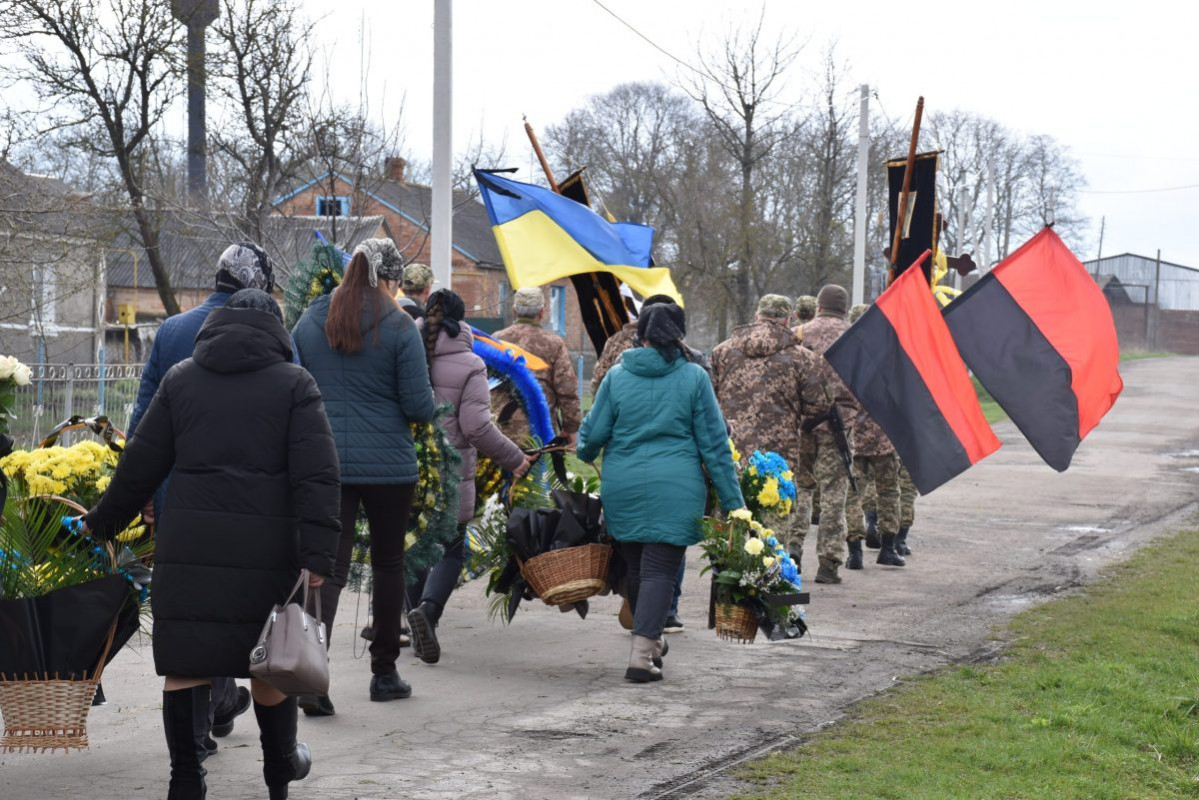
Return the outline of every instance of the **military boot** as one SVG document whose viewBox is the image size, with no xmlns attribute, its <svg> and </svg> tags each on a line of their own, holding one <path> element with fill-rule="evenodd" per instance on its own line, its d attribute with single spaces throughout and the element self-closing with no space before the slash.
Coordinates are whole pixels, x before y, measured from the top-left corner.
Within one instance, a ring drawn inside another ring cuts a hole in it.
<svg viewBox="0 0 1199 800">
<path fill-rule="evenodd" d="M 821 559 L 820 564 L 815 579 L 815 583 L 830 584 L 838 584 L 843 582 L 838 574 L 838 564 Z"/>
<path fill-rule="evenodd" d="M 867 526 L 865 542 L 865 546 L 872 549 L 881 549 L 881 540 L 878 533 L 877 524 L 877 511 L 867 511 L 865 515 Z"/>
<path fill-rule="evenodd" d="M 911 551 L 906 542 L 907 537 L 909 530 L 908 526 L 899 527 L 895 542 L 895 549 L 898 554 L 902 556 L 910 555 Z"/>
<path fill-rule="evenodd" d="M 863 569 L 863 559 L 862 540 L 856 539 L 847 542 L 848 548 L 848 556 L 845 565 L 846 569 L 857 570 Z"/>
<path fill-rule="evenodd" d="M 877 560 L 878 564 L 901 567 L 905 566 L 906 563 L 903 557 L 896 552 L 895 547 L 896 534 L 882 533 L 882 545 Z"/>
</svg>

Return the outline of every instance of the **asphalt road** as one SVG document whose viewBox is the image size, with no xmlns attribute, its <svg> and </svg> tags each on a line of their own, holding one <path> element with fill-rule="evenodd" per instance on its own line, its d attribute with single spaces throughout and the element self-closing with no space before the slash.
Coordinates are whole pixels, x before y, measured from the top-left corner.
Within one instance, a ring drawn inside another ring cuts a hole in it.
<svg viewBox="0 0 1199 800">
<path fill-rule="evenodd" d="M 837 720 L 848 706 L 909 676 L 950 663 L 992 658 L 1002 646 L 991 632 L 1012 613 L 1082 585 L 1106 565 L 1157 536 L 1194 523 L 1199 501 L 1199 413 L 1195 412 L 1199 357 L 1132 362 L 1123 369 L 1127 389 L 1111 413 L 1083 444 L 1070 470 L 1060 475 L 1043 464 L 1009 423 L 995 426 L 1005 446 L 992 457 L 918 503 L 908 568 L 883 568 L 870 563 L 839 586 L 810 585 L 809 636 L 795 642 L 741 646 L 720 642 L 705 627 L 707 593 L 698 553 L 692 549 L 683 601 L 686 632 L 672 636 L 664 683 L 632 686 L 622 680 L 629 638 L 616 622 L 617 601 L 597 598 L 587 620 L 529 603 L 509 627 L 488 621 L 481 583 L 470 582 L 455 596 L 441 628 L 444 656 L 437 666 L 420 664 L 405 650 L 400 671 L 416 688 L 412 699 L 387 703 L 368 702 L 369 665 L 354 634 L 355 596 L 344 597 L 333 641 L 334 718 L 301 722 L 301 738 L 309 742 L 316 761 L 310 778 L 292 786 L 295 799 L 468 798 L 507 799 L 722 797 L 735 786 L 730 767 L 759 753 L 801 742 L 805 735 Z M 109 703 L 90 714 L 91 749 L 83 753 L 0 755 L 0 797 L 15 800 L 79 797 L 98 800 L 165 796 L 169 766 L 161 733 L 160 682 L 153 673 L 148 643 L 125 650 L 104 675 Z M 265 798 L 256 730 L 250 713 L 208 761 L 209 798 Z M 804 563 L 815 564 L 813 534 Z"/>
</svg>

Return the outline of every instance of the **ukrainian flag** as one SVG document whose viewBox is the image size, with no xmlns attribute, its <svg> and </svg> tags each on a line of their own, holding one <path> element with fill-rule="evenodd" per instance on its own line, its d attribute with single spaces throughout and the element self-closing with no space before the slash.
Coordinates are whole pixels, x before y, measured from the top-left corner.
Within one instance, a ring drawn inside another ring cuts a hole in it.
<svg viewBox="0 0 1199 800">
<path fill-rule="evenodd" d="M 597 272 L 610 272 L 644 297 L 665 293 L 682 305 L 682 298 L 665 267 L 649 267 L 653 228 L 644 225 L 608 222 L 586 206 L 544 188 L 503 178 L 492 172 L 474 171 L 511 284 L 515 288 L 540 286 L 568 276 Z"/>
</svg>

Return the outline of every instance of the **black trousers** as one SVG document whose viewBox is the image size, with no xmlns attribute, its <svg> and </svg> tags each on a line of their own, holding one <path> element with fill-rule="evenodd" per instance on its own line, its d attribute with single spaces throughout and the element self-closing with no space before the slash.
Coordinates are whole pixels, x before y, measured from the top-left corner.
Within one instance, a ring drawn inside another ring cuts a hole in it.
<svg viewBox="0 0 1199 800">
<path fill-rule="evenodd" d="M 339 593 L 346 583 L 353 550 L 356 520 L 360 506 L 365 510 L 370 532 L 370 543 L 375 637 L 370 647 L 372 674 L 385 675 L 393 671 L 400 652 L 400 634 L 405 590 L 404 563 L 405 537 L 413 502 L 415 484 L 389 485 L 343 484 L 341 488 L 341 504 L 340 515 L 342 530 L 334 576 L 326 583 L 336 587 L 322 594 L 322 616 L 328 630 L 332 629 Z"/>
<path fill-rule="evenodd" d="M 633 634 L 652 639 L 660 638 L 671 607 L 677 573 L 686 553 L 685 547 L 661 543 L 619 542 L 620 553 L 626 565 L 626 591 L 634 619 Z"/>
<path fill-rule="evenodd" d="M 438 622 L 451 595 L 455 589 L 463 568 L 465 557 L 465 539 L 466 525 L 462 524 L 458 526 L 458 537 L 446 547 L 442 557 L 435 565 L 420 576 L 414 586 L 409 587 L 408 594 L 410 608 L 415 608 L 423 602 L 430 602 L 434 608 L 434 623 Z"/>
</svg>

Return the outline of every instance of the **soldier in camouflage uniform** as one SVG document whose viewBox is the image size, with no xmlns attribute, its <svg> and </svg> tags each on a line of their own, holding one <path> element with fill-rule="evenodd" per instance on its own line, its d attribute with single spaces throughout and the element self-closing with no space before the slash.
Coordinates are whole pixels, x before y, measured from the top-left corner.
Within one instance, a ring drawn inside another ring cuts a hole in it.
<svg viewBox="0 0 1199 800">
<path fill-rule="evenodd" d="M 496 332 L 495 338 L 518 345 L 544 360 L 550 366 L 536 373 L 551 411 L 551 416 L 558 432 L 573 442 L 581 422 L 578 378 L 571 363 L 567 347 L 562 338 L 541 327 L 545 301 L 541 288 L 522 288 L 515 293 L 513 305 L 517 318 L 514 324 Z M 505 435 L 522 444 L 530 435 L 529 424 L 515 392 L 509 385 L 492 392 L 492 411 L 499 419 L 499 426 Z"/>
<path fill-rule="evenodd" d="M 900 508 L 899 529 L 896 539 L 896 551 L 902 555 L 910 555 L 911 551 L 907 544 L 907 538 L 910 528 L 914 522 L 914 507 L 917 491 L 907 470 L 901 463 L 899 468 Z"/>
<path fill-rule="evenodd" d="M 828 422 L 824 420 L 803 435 L 810 441 L 814 477 L 820 491 L 818 547 L 819 567 L 815 580 L 820 583 L 841 583 L 838 570 L 844 559 L 847 530 L 845 508 L 849 485 L 847 473 Z M 822 288 L 817 298 L 817 317 L 802 327 L 803 346 L 821 356 L 849 326 L 845 318 L 848 308 L 848 294 L 843 287 L 831 284 Z M 857 402 L 829 363 L 821 357 L 820 363 L 827 392 L 839 409 L 847 434 L 852 442 L 852 431 L 858 411 Z"/>
<path fill-rule="evenodd" d="M 892 566 L 904 566 L 905 562 L 895 549 L 900 504 L 899 495 L 898 460 L 893 446 L 881 427 L 861 408 L 853 432 L 854 470 L 859 492 L 850 489 L 847 502 L 847 519 L 849 556 L 845 566 L 850 569 L 861 569 L 863 565 L 862 545 L 865 534 L 861 495 L 867 485 L 872 485 L 877 491 L 877 525 L 882 534 L 877 563 Z M 851 324 L 865 312 L 867 305 L 859 304 L 850 309 L 849 320 Z"/>
<path fill-rule="evenodd" d="M 802 507 L 807 509 L 813 524 L 818 524 L 818 516 L 810 516 L 813 508 L 819 508 L 819 488 L 810 472 L 810 468 L 814 461 L 813 439 L 805 437 L 801 442 L 800 467 L 796 470 L 807 469 L 804 484 L 815 487 L 810 491 L 804 492 Z M 816 297 L 811 295 L 797 296 L 795 303 L 795 318 L 797 325 L 793 329 L 798 341 L 803 342 L 803 325 L 814 319 L 817 312 Z"/>
<path fill-rule="evenodd" d="M 730 338 L 714 348 L 711 359 L 714 389 L 732 432 L 733 440 L 745 461 L 755 450 L 776 452 L 783 457 L 797 474 L 801 426 L 804 419 L 824 413 L 829 405 L 823 385 L 820 359 L 799 344 L 787 326 L 791 310 L 790 300 L 780 295 L 768 294 L 760 299 L 755 322 L 737 327 Z M 810 508 L 797 503 L 790 515 L 763 520 L 799 563 L 809 523 Z"/>
<path fill-rule="evenodd" d="M 624 351 L 636 346 L 636 333 L 637 321 L 633 320 L 623 326 L 621 330 L 608 338 L 594 368 L 593 375 L 590 385 L 593 396 L 597 393 L 604 377 L 611 368 L 620 361 L 620 358 Z"/>
</svg>

